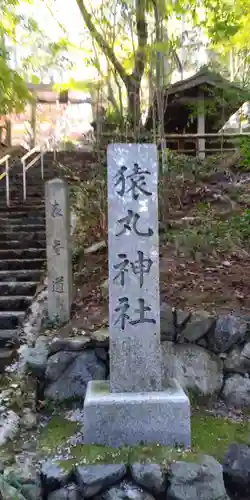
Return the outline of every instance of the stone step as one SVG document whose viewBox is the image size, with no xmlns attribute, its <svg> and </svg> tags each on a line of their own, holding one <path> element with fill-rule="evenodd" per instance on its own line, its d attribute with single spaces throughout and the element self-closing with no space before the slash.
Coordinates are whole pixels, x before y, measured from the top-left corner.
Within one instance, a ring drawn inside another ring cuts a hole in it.
<svg viewBox="0 0 250 500">
<path fill-rule="evenodd" d="M 0 248 L 1 246 L 1 242 L 4 241 L 18 240 L 23 241 L 29 242 L 30 245 L 33 240 L 38 240 L 43 241 L 47 238 L 46 237 L 45 229 L 37 231 L 21 230 L 23 231 L 1 231 L 0 234 Z"/>
<path fill-rule="evenodd" d="M 0 349 L 0 373 L 4 373 L 6 367 L 13 362 L 17 354 L 16 350 L 15 349 L 11 349 L 3 348 L 5 349 Z"/>
<path fill-rule="evenodd" d="M 5 348 L 15 347 L 19 346 L 19 338 L 20 330 L 18 329 L 12 329 L 10 330 L 0 330 L 0 349 Z"/>
<path fill-rule="evenodd" d="M 36 174 L 34 170 L 29 171 L 32 173 L 30 175 L 26 175 L 26 186 L 33 184 L 44 184 L 44 180 L 46 180 L 46 176 L 47 177 L 53 178 L 53 172 L 50 172 L 49 169 L 44 169 L 44 179 L 42 179 L 41 176 L 41 172 L 37 173 Z M 11 188 L 11 184 L 15 186 L 18 183 L 23 189 L 23 177 L 22 172 L 17 173 L 16 171 L 16 175 L 14 175 L 10 176 L 10 186 Z"/>
<path fill-rule="evenodd" d="M 31 218 L 31 220 L 34 218 L 40 217 L 45 220 L 45 207 L 41 208 L 43 209 L 38 210 L 34 209 L 34 210 L 29 212 L 29 211 L 19 209 L 18 211 L 9 212 L 8 210 L 0 212 L 0 217 L 4 219 L 12 219 L 10 220 L 18 219 L 18 220 L 22 219 Z"/>
<path fill-rule="evenodd" d="M 41 214 L 43 211 L 45 214 L 45 204 L 43 203 L 38 204 L 34 206 L 35 205 L 29 206 L 25 205 L 21 203 L 17 206 L 11 206 L 9 207 L 5 206 L 5 210 L 1 210 L 1 212 L 0 216 L 8 217 L 9 216 L 20 216 L 20 214 L 24 215 L 25 216 L 36 215 L 34 216 Z"/>
<path fill-rule="evenodd" d="M 44 180 L 44 181 L 34 179 L 26 182 L 26 196 L 28 196 L 30 192 L 31 193 L 43 193 L 44 195 L 45 189 L 45 184 L 54 177 L 52 176 L 46 176 Z M 19 181 L 21 180 L 13 180 L 12 183 L 10 179 L 10 197 L 17 192 L 19 196 L 23 198 L 23 187 L 22 182 Z M 6 193 L 6 190 L 4 185 L 0 185 L 0 192 L 2 193 Z"/>
<path fill-rule="evenodd" d="M 23 195 L 22 187 L 21 186 L 17 186 L 14 188 L 10 189 L 10 205 L 14 204 L 15 198 L 17 198 L 22 204 L 23 205 L 30 206 L 34 204 L 34 201 L 36 201 L 36 204 L 40 204 L 42 202 L 34 199 L 37 197 L 35 195 L 29 197 L 29 195 L 28 190 L 26 196 L 26 201 L 24 200 Z M 2 186 L 0 202 L 3 204 L 6 202 L 6 191 Z M 42 188 L 38 188 L 36 192 L 38 193 L 42 192 Z M 35 188 L 34 191 L 35 193 Z"/>
<path fill-rule="evenodd" d="M 61 169 L 51 168 L 51 165 L 49 166 L 44 165 L 44 179 L 41 178 L 41 170 L 39 169 L 37 170 L 33 169 L 29 170 L 26 174 L 26 183 L 32 182 L 42 182 L 48 178 L 55 178 L 59 176 L 65 175 L 65 172 Z M 10 181 L 15 182 L 19 182 L 23 187 L 23 174 L 22 170 L 16 169 L 17 170 L 12 170 L 12 175 L 10 175 Z"/>
<path fill-rule="evenodd" d="M 38 204 L 37 199 L 35 203 L 23 203 L 25 202 L 19 200 L 17 204 L 11 204 L 8 208 L 5 201 L 5 200 L 0 202 L 0 212 L 3 213 L 7 214 L 21 212 L 19 211 L 24 211 L 29 214 L 35 211 L 37 214 L 37 211 L 42 210 L 44 211 L 45 207 L 44 202 L 42 204 L 42 199 Z"/>
<path fill-rule="evenodd" d="M 7 295 L 3 296 L 0 296 L 0 310 L 1 312 L 8 311 L 24 311 L 28 308 L 32 301 L 33 297 L 33 295 L 29 296 Z"/>
<path fill-rule="evenodd" d="M 0 216 L 0 227 L 4 226 L 8 226 L 11 224 L 13 225 L 17 225 L 21 224 L 27 225 L 27 221 L 30 224 L 40 225 L 41 224 L 45 225 L 45 214 L 43 215 L 31 216 L 27 214 L 18 217 L 14 216 L 15 217 L 7 216 L 9 217 L 4 217 Z"/>
<path fill-rule="evenodd" d="M 41 279 L 42 273 L 41 269 L 37 269 L 33 268 L 35 269 L 19 270 L 0 270 L 0 281 L 1 283 L 10 282 L 14 282 L 18 283 L 23 282 L 31 282 L 31 281 L 40 283 Z"/>
<path fill-rule="evenodd" d="M 46 263 L 45 259 L 39 258 L 41 259 L 10 259 L 0 260 L 0 270 L 4 271 L 5 270 L 24 270 L 41 269 L 46 266 L 45 265 Z"/>
<path fill-rule="evenodd" d="M 47 178 L 54 178 L 63 173 L 59 170 L 53 169 L 52 170 L 50 166 L 44 166 L 44 179 L 45 181 L 47 176 Z M 36 171 L 34 170 L 30 170 L 30 174 L 29 172 L 27 176 L 26 174 L 26 183 L 34 181 L 40 182 L 43 181 L 41 178 L 41 172 Z M 22 171 L 17 171 L 16 169 L 15 173 L 15 177 L 13 174 L 12 178 L 10 177 L 11 180 L 16 181 L 18 180 L 22 185 L 23 181 L 23 176 Z"/>
<path fill-rule="evenodd" d="M 24 249 L 29 248 L 31 244 L 33 249 L 34 248 L 46 248 L 46 241 L 45 239 L 43 240 L 34 240 L 30 241 L 26 240 L 17 241 L 19 240 L 0 241 L 0 246 L 2 250 L 7 249 Z"/>
<path fill-rule="evenodd" d="M 44 189 L 44 185 L 47 180 L 48 177 L 52 178 L 47 173 L 43 181 L 39 177 L 26 179 L 26 185 L 27 191 L 30 186 L 32 188 L 37 186 L 41 189 Z M 21 191 L 23 196 L 23 185 L 22 178 L 18 177 L 14 179 L 10 179 L 10 192 L 12 191 L 14 192 L 17 186 Z M 1 184 L 1 189 L 4 191 L 6 189 L 4 184 Z"/>
<path fill-rule="evenodd" d="M 26 249 L 20 248 L 22 249 L 0 249 L 0 260 L 7 259 L 7 260 L 26 259 L 37 259 L 41 258 L 45 259 L 46 257 L 46 250 L 43 248 L 24 248 Z"/>
<path fill-rule="evenodd" d="M 9 330 L 18 328 L 22 323 L 25 316 L 25 312 L 23 311 L 0 311 L 0 330 Z"/>
<path fill-rule="evenodd" d="M 37 203 L 45 198 L 44 197 L 44 190 L 43 190 L 35 188 L 32 190 L 28 190 L 27 188 L 27 201 L 31 201 Z M 21 192 L 21 189 L 17 186 L 15 190 L 15 191 L 10 192 L 10 201 L 11 205 L 19 204 L 23 202 L 23 196 Z M 5 193 L 0 191 L 0 195 L 1 203 L 3 205 L 2 198 L 4 199 Z"/>
<path fill-rule="evenodd" d="M 41 180 L 38 178 L 27 180 L 26 185 L 26 191 L 27 195 L 30 188 L 31 190 L 36 188 L 42 192 L 44 192 L 45 187 L 45 183 L 49 180 L 54 179 L 52 178 L 57 178 L 58 176 L 45 175 L 44 180 Z M 17 187 L 19 189 L 23 197 L 23 185 L 20 179 L 10 181 L 10 192 L 15 192 Z M 4 193 L 5 189 L 5 186 L 3 185 L 2 184 L 1 189 Z"/>
<path fill-rule="evenodd" d="M 45 229 L 45 224 L 33 224 L 28 222 L 28 217 L 27 220 L 25 223 L 17 224 L 11 224 L 11 218 L 10 221 L 8 232 L 23 232 L 21 231 L 31 232 L 44 231 Z M 5 228 L 1 228 L 1 230 L 3 229 Z"/>
<path fill-rule="evenodd" d="M 26 192 L 28 196 L 29 188 L 34 193 L 36 189 L 38 193 L 39 192 L 44 192 L 45 184 L 46 180 L 44 181 L 37 181 L 33 180 L 32 182 L 27 182 L 26 185 Z M 18 180 L 18 181 L 15 180 L 11 181 L 10 179 L 10 199 L 12 194 L 17 193 L 21 196 L 23 197 L 23 187 L 22 183 Z M 6 193 L 6 189 L 4 184 L 0 183 L 0 192 L 2 193 Z"/>
<path fill-rule="evenodd" d="M 21 180 L 11 180 L 10 178 L 10 198 L 13 193 L 19 192 L 18 193 L 23 199 L 23 187 L 22 182 L 19 181 Z M 43 192 L 45 187 L 45 182 L 47 181 L 38 181 L 34 180 L 31 182 L 27 182 L 26 185 L 26 193 L 28 196 L 28 189 L 32 189 L 35 193 L 35 189 L 40 192 L 40 191 Z M 5 184 L 1 183 L 0 184 L 0 189 L 1 193 L 6 193 L 6 189 Z"/>
<path fill-rule="evenodd" d="M 11 281 L 7 281 L 1 282 L 0 280 L 0 297 L 6 295 L 10 296 L 27 295 L 32 296 L 35 294 L 39 281 L 28 281 L 24 282 L 20 281 L 21 282 Z"/>
<path fill-rule="evenodd" d="M 13 209 L 19 207 L 19 210 L 22 206 L 22 200 L 18 195 L 16 198 L 12 198 L 10 207 L 7 207 L 6 203 L 3 200 L 3 196 L 0 192 L 0 214 L 5 211 L 5 213 L 7 208 L 11 208 Z M 36 206 L 38 202 L 44 201 L 44 195 L 41 195 L 41 196 L 34 198 L 33 206 L 34 204 L 34 211 Z M 15 213 L 15 210 L 11 210 L 14 211 Z M 32 211 L 32 209 L 29 210 Z"/>
<path fill-rule="evenodd" d="M 21 204 L 22 207 L 33 207 L 39 205 L 43 203 L 43 200 L 39 200 L 32 197 L 27 197 L 26 201 L 24 201 L 22 192 L 21 192 L 20 188 L 19 188 L 18 205 L 15 202 L 15 200 L 12 200 L 10 195 L 10 207 L 8 208 L 15 207 L 16 207 Z M 6 201 L 3 194 L 1 195 L 0 202 L 1 206 L 4 206 L 6 202 Z"/>
<path fill-rule="evenodd" d="M 65 171 L 59 167 L 54 167 L 54 168 L 49 164 L 44 163 L 44 177 L 47 176 L 51 178 L 53 178 L 60 174 L 61 174 Z M 32 169 L 28 171 L 26 175 L 26 179 L 36 179 L 41 180 L 41 170 Z M 12 169 L 13 175 L 13 179 L 19 178 L 22 182 L 23 176 L 22 168 L 18 169 L 18 166 L 15 171 L 13 170 Z"/>
</svg>

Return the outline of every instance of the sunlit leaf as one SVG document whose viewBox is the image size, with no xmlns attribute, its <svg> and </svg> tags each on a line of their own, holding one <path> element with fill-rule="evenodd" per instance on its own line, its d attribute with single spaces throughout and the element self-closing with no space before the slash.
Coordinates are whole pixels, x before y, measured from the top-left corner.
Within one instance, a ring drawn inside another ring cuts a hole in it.
<svg viewBox="0 0 250 500">
<path fill-rule="evenodd" d="M 34 84 L 39 84 L 40 82 L 40 78 L 38 76 L 34 75 L 32 75 L 31 78 L 31 83 Z"/>
</svg>

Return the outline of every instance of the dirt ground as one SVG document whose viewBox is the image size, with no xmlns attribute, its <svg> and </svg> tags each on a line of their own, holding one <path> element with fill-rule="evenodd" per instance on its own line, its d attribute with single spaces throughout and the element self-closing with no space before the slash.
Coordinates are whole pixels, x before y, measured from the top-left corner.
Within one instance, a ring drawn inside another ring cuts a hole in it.
<svg viewBox="0 0 250 500">
<path fill-rule="evenodd" d="M 191 310 L 204 309 L 211 312 L 234 312 L 248 315 L 250 310 L 250 211 L 248 214 L 250 197 L 250 168 L 242 168 L 237 157 L 238 164 L 227 158 L 222 161 L 220 157 L 217 162 L 209 159 L 203 166 L 190 164 L 183 158 L 167 179 L 163 186 L 159 186 L 159 191 L 163 190 L 164 205 L 160 210 L 161 227 L 160 236 L 160 287 L 161 301 L 165 301 L 173 306 Z M 76 299 L 74 304 L 72 326 L 89 331 L 108 324 L 108 290 L 102 286 L 108 276 L 107 248 L 96 253 L 84 256 L 79 269 L 80 273 L 75 281 Z M 245 217 L 243 226 L 238 227 L 241 216 Z M 181 239 L 183 240 L 181 245 L 175 243 Z M 87 241 L 90 246 L 95 241 Z M 202 248 L 197 252 L 197 245 Z M 238 240 L 234 243 L 236 233 Z M 187 241 L 189 248 L 185 247 Z"/>
<path fill-rule="evenodd" d="M 160 253 L 160 286 L 161 300 L 167 302 L 173 306 L 190 310 L 204 309 L 213 313 L 234 312 L 249 315 L 250 307 L 250 256 L 244 257 L 231 256 L 227 259 L 213 256 L 208 256 L 199 262 L 186 257 L 174 255 L 174 249 L 166 245 L 162 245 Z M 108 309 L 107 292 L 102 286 L 108 275 L 107 252 L 105 254 L 88 256 L 87 263 L 88 272 L 84 277 L 84 283 L 76 284 L 76 299 L 74 304 L 72 326 L 76 328 L 81 328 L 87 332 L 107 325 L 108 317 Z"/>
<path fill-rule="evenodd" d="M 226 259 L 213 256 L 209 256 L 200 262 L 189 260 L 185 257 L 178 257 L 171 255 L 171 249 L 164 247 L 162 251 L 163 256 L 160 263 L 161 273 L 160 283 L 162 300 L 168 301 L 171 305 L 182 308 L 195 309 L 204 309 L 213 312 L 233 311 L 247 314 L 250 310 L 250 256 L 242 258 L 230 256 Z"/>
</svg>

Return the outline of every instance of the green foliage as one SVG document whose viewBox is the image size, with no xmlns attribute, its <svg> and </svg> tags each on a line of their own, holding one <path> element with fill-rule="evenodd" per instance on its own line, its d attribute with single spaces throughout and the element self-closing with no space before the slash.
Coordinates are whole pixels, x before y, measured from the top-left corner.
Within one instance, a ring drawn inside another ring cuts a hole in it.
<svg viewBox="0 0 250 500">
<path fill-rule="evenodd" d="M 132 447 L 123 447 L 115 449 L 107 446 L 85 445 L 70 446 L 70 458 L 67 460 L 60 460 L 58 464 L 66 470 L 69 470 L 77 464 L 123 463 L 128 465 L 135 463 L 158 463 L 166 467 L 174 460 L 199 461 L 200 454 L 206 454 L 211 455 L 221 461 L 228 447 L 232 442 L 245 443 L 248 438 L 250 427 L 249 421 L 238 423 L 222 418 L 200 414 L 196 414 L 191 417 L 192 435 L 192 452 L 184 451 L 180 448 L 174 449 L 156 444 L 146 446 L 142 444 Z M 63 450 L 66 441 L 72 437 L 79 431 L 79 424 L 71 422 L 60 416 L 55 416 L 43 430 L 40 437 L 40 451 L 49 455 L 53 455 L 59 450 Z"/>
<path fill-rule="evenodd" d="M 225 54 L 233 44 L 232 39 L 237 47 L 247 49 L 249 36 L 246 28 L 249 24 L 250 0 L 221 0 L 205 0 L 201 9 L 195 0 L 183 1 L 162 0 L 110 1 L 105 0 L 96 4 L 86 0 L 76 0 L 83 23 L 84 41 L 78 45 L 72 42 L 66 30 L 57 19 L 61 35 L 57 40 L 47 38 L 40 28 L 38 21 L 18 14 L 19 0 L 0 0 L 2 17 L 0 21 L 0 37 L 7 34 L 14 43 L 20 43 L 29 50 L 29 55 L 22 60 L 20 71 L 35 83 L 44 75 L 57 68 L 72 70 L 77 52 L 82 55 L 83 64 L 95 67 L 99 74 L 98 78 L 78 83 L 70 77 L 65 87 L 90 92 L 95 99 L 99 90 L 111 104 L 112 108 L 125 116 L 131 114 L 131 100 L 128 95 L 136 91 L 133 85 L 135 79 L 143 92 L 142 97 L 142 110 L 146 103 L 145 78 L 152 71 L 152 81 L 154 81 L 158 55 L 161 54 L 170 60 L 170 73 L 176 66 L 176 58 L 177 50 L 180 46 L 180 37 L 174 33 L 159 40 L 154 35 L 150 37 L 143 33 L 141 19 L 145 19 L 150 34 L 155 18 L 155 11 L 163 24 L 164 30 L 168 27 L 167 20 L 180 20 L 183 13 L 192 27 L 202 27 L 208 34 L 214 47 Z M 8 89 L 9 79 L 5 70 L 0 72 L 7 86 L 2 84 L 1 94 L 10 96 L 3 104 L 3 110 L 9 109 L 12 103 L 22 106 L 27 97 L 24 85 L 14 77 L 15 92 L 4 92 Z M 16 26 L 22 26 L 24 34 L 17 39 Z M 49 4 L 48 8 L 55 21 L 57 14 Z M 249 51 L 246 49 L 245 62 Z M 26 0 L 35 5 L 34 0 Z M 4 57 L 7 67 L 9 61 Z M 110 87 L 113 95 L 110 99 Z M 126 97 L 127 107 L 123 101 Z M 138 109 L 134 115 L 138 115 Z M 164 77 L 169 78 L 169 74 Z M 130 107 L 130 112 L 126 109 Z"/>
<path fill-rule="evenodd" d="M 65 441 L 75 434 L 80 430 L 80 426 L 77 422 L 72 422 L 60 416 L 57 416 L 52 418 L 46 427 L 42 432 L 39 440 L 41 449 L 45 452 L 51 453 L 56 452 L 57 448 L 65 444 Z"/>
<path fill-rule="evenodd" d="M 239 138 L 238 143 L 240 149 L 241 155 L 241 168 L 242 166 L 244 170 L 249 170 L 250 168 L 250 137 L 241 137 L 243 138 Z"/>
<path fill-rule="evenodd" d="M 89 165 L 89 174 L 87 179 L 81 180 L 81 177 L 76 173 L 72 178 L 72 171 L 70 166 L 61 164 L 57 165 L 63 170 L 65 178 L 70 178 L 71 190 L 70 194 L 71 200 L 71 206 L 73 211 L 77 218 L 76 225 L 74 233 L 74 237 L 76 245 L 74 251 L 73 260 L 73 264 L 76 265 L 80 258 L 83 249 L 89 244 L 99 239 L 105 239 L 107 232 L 107 175 L 105 163 L 97 162 Z M 50 327 L 54 328 L 54 322 Z M 45 326 L 48 328 L 48 322 Z"/>
<path fill-rule="evenodd" d="M 103 169 L 102 176 L 98 177 L 82 182 L 81 181 L 72 187 L 72 207 L 77 216 L 77 221 L 75 235 L 77 246 L 83 248 L 89 243 L 98 239 L 102 239 L 106 237 L 107 226 L 106 201 L 106 188 L 105 171 L 103 166 L 99 167 Z"/>
<path fill-rule="evenodd" d="M 92 91 L 97 89 L 101 86 L 99 81 L 94 81 L 90 79 L 87 79 L 83 81 L 78 81 L 73 78 L 69 78 L 67 82 L 61 83 L 59 84 L 55 83 L 55 89 L 66 90 L 70 89 L 75 91 L 79 91 L 89 93 L 91 89 Z"/>
<path fill-rule="evenodd" d="M 18 0 L 0 0 L 1 19 L 0 20 L 0 115 L 5 115 L 14 111 L 18 112 L 22 111 L 26 103 L 31 97 L 24 81 L 18 73 L 11 68 L 9 60 L 9 54 L 5 44 L 6 37 L 14 43 L 16 43 L 16 29 L 23 19 L 18 12 L 19 2 Z"/>
<path fill-rule="evenodd" d="M 117 129 L 117 130 L 121 130 L 121 128 L 125 126 L 126 120 L 126 116 L 121 116 L 121 114 L 118 110 L 114 110 L 111 105 L 109 106 L 102 125 L 102 130 L 105 132 L 111 131 Z"/>
<path fill-rule="evenodd" d="M 222 461 L 229 445 L 233 442 L 244 444 L 248 441 L 250 426 L 249 422 L 236 423 L 226 419 L 212 416 L 200 415 L 194 415 L 192 418 L 192 426 L 191 430 L 193 451 L 202 452 L 216 458 L 220 461 Z"/>
<path fill-rule="evenodd" d="M 219 43 L 222 39 L 224 40 L 228 39 L 236 34 L 239 28 L 239 18 L 235 8 L 235 2 L 232 0 L 205 0 L 204 4 L 206 11 L 206 17 L 204 23 L 210 38 L 212 39 L 214 43 Z"/>
<path fill-rule="evenodd" d="M 250 210 L 245 210 L 241 215 L 233 214 L 226 220 L 221 220 L 215 217 L 209 206 L 203 205 L 198 213 L 197 220 L 195 225 L 184 228 L 180 231 L 174 230 L 169 231 L 166 235 L 166 239 L 171 242 L 175 242 L 178 248 L 194 257 L 197 252 L 204 254 L 214 252 L 225 253 L 229 251 L 236 251 L 242 248 L 250 250 Z"/>
<path fill-rule="evenodd" d="M 249 63 L 249 51 L 250 47 L 249 36 L 250 10 L 250 0 L 205 0 L 206 14 L 205 19 L 202 24 L 209 38 L 213 52 L 222 68 L 228 68 L 228 76 L 230 75 L 231 79 L 249 85 L 250 72 Z"/>
<path fill-rule="evenodd" d="M 14 71 L 9 67 L 7 62 L 4 58 L 0 58 L 0 115 L 5 115 L 13 111 L 19 112 L 22 111 L 27 101 L 31 99 L 29 92 L 25 83 L 18 73 Z"/>
</svg>

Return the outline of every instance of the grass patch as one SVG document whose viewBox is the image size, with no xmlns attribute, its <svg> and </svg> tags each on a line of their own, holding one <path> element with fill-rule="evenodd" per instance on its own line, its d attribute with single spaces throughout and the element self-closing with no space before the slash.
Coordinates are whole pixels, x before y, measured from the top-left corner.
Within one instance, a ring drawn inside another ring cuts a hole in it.
<svg viewBox="0 0 250 500">
<path fill-rule="evenodd" d="M 192 417 L 191 425 L 192 423 L 192 447 L 194 451 L 210 455 L 219 460 L 222 460 L 229 445 L 234 442 L 245 444 L 249 442 L 250 428 L 250 423 L 246 421 L 241 423 L 237 423 L 217 417 L 196 415 Z"/>
<path fill-rule="evenodd" d="M 250 242 L 250 210 L 245 210 L 241 215 L 233 214 L 226 220 L 219 220 L 211 210 L 200 210 L 199 215 L 200 219 L 193 225 L 179 229 L 172 229 L 165 234 L 165 240 L 171 243 L 175 242 L 176 246 L 181 250 L 192 255 L 198 252 L 205 254 L 214 250 L 220 252 L 226 252 L 229 250 L 236 250 L 242 248 L 249 248 Z"/>
<path fill-rule="evenodd" d="M 237 423 L 213 416 L 194 415 L 191 422 L 192 428 L 192 451 L 184 451 L 181 449 L 171 449 L 167 446 L 153 445 L 149 446 L 141 445 L 130 447 L 113 448 L 105 446 L 79 444 L 70 447 L 70 459 L 64 460 L 59 460 L 57 463 L 67 471 L 77 464 L 99 464 L 122 463 L 126 464 L 139 463 L 159 463 L 166 467 L 174 460 L 198 461 L 200 455 L 207 454 L 221 461 L 229 445 L 233 442 L 244 443 L 248 442 L 250 431 L 250 422 Z M 48 425 L 41 434 L 40 439 L 40 450 L 47 455 L 54 456 L 59 449 L 63 450 L 63 446 L 66 440 L 79 431 L 80 427 L 79 423 L 71 422 L 59 416 L 52 418 Z"/>
<path fill-rule="evenodd" d="M 57 462 L 64 470 L 69 470 L 77 464 L 122 464 L 120 463 L 129 464 L 129 454 L 130 448 L 125 446 L 117 449 L 106 446 L 90 445 L 76 445 L 71 448 L 71 459 L 67 460 L 61 460 Z"/>
<path fill-rule="evenodd" d="M 149 446 L 145 446 L 141 445 L 137 447 L 123 447 L 115 449 L 110 447 L 90 445 L 77 445 L 71 450 L 72 458 L 65 460 L 57 460 L 56 463 L 66 471 L 69 471 L 77 465 L 110 464 L 123 464 L 127 465 L 137 463 L 157 463 L 166 468 L 175 460 L 196 461 L 194 462 L 199 462 L 199 454 L 194 453 L 187 451 L 177 451 L 168 447 L 155 445 Z"/>
<path fill-rule="evenodd" d="M 166 446 L 154 445 L 140 445 L 133 447 L 128 447 L 112 448 L 107 446 L 87 445 L 77 445 L 71 448 L 71 458 L 67 460 L 58 460 L 57 464 L 65 470 L 70 471 L 75 465 L 104 464 L 120 464 L 122 463 L 127 465 L 137 463 L 158 463 L 167 468 L 175 460 L 199 461 L 200 454 L 182 450 L 172 449 Z"/>
</svg>

